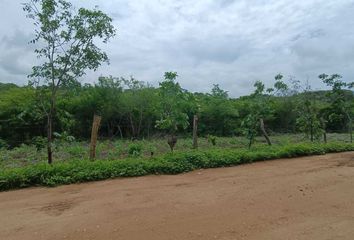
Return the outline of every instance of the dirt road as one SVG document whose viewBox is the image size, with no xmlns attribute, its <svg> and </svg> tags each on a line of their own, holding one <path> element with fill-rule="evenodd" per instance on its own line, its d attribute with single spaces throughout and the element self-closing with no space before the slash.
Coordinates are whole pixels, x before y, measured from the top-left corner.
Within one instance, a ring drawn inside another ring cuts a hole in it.
<svg viewBox="0 0 354 240">
<path fill-rule="evenodd" d="M 175 176 L 151 176 L 136 178 L 122 179 L 52 188 L 37 188 L 0 193 L 0 240 L 15 240 L 66 239 L 79 240 L 83 239 L 106 240 L 112 239 L 119 240 L 163 240 L 174 239 L 179 240 L 198 239 L 202 240 L 213 239 L 229 240 L 234 239 L 259 239 L 264 240 L 307 239 L 315 240 L 338 239 L 354 240 L 354 152 L 339 154 L 262 162 L 230 168 L 202 170 Z"/>
</svg>

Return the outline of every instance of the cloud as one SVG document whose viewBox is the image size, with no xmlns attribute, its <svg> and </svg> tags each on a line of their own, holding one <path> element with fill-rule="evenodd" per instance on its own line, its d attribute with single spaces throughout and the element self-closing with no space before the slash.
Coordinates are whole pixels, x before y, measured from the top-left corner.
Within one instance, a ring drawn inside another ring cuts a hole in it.
<svg viewBox="0 0 354 240">
<path fill-rule="evenodd" d="M 2 73 L 0 73 L 1 80 L 8 81 L 15 79 L 15 83 L 23 84 L 27 83 L 27 76 L 31 70 L 32 66 L 36 59 L 34 61 L 34 53 L 35 46 L 29 44 L 29 40 L 34 38 L 32 34 L 26 34 L 20 30 L 16 29 L 12 35 L 6 35 L 0 39 L 0 48 L 2 53 L 0 57 L 0 69 Z"/>
<path fill-rule="evenodd" d="M 108 52 L 112 64 L 103 66 L 96 72 L 88 72 L 82 81 L 93 82 L 100 75 L 128 76 L 133 75 L 138 79 L 156 84 L 160 81 L 165 71 L 177 71 L 180 76 L 179 80 L 182 86 L 192 91 L 209 91 L 214 83 L 219 83 L 221 87 L 229 91 L 231 96 L 247 95 L 252 89 L 254 81 L 261 80 L 270 86 L 275 75 L 280 72 L 287 76 L 292 75 L 304 80 L 309 78 L 315 89 L 322 87 L 316 76 L 322 72 L 333 73 L 340 73 L 347 79 L 354 75 L 354 64 L 352 58 L 354 51 L 354 19 L 352 15 L 354 8 L 354 0 L 301 0 L 297 1 L 287 0 L 197 0 L 193 1 L 151 0 L 147 1 L 135 0 L 126 1 L 120 0 L 89 0 L 85 1 L 73 0 L 73 4 L 77 6 L 92 7 L 96 5 L 113 17 L 118 31 L 117 37 L 101 48 Z M 0 9 L 6 9 L 6 13 L 0 15 L 0 21 L 7 24 L 0 24 L 0 50 L 2 54 L 0 58 L 0 81 L 6 78 L 17 83 L 23 83 L 35 59 L 32 47 L 26 44 L 33 32 L 33 27 L 20 8 L 20 0 L 1 0 Z"/>
</svg>

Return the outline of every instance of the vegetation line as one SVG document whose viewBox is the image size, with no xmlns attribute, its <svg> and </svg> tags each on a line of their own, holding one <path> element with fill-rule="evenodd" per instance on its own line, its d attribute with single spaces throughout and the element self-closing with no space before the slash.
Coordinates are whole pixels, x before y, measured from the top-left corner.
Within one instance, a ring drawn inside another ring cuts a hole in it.
<svg viewBox="0 0 354 240">
<path fill-rule="evenodd" d="M 50 165 L 42 163 L 21 168 L 17 168 L 0 170 L 0 191 L 22 188 L 33 186 L 53 186 L 123 177 L 132 177 L 153 174 L 177 174 L 191 171 L 197 169 L 201 169 L 232 166 L 259 161 L 281 158 L 289 158 L 338 152 L 350 151 L 354 151 L 354 144 L 334 142 L 326 144 L 296 144 L 280 146 L 270 146 L 258 147 L 251 150 L 243 149 L 225 149 L 193 150 L 185 152 L 176 152 L 149 159 L 136 159 L 114 160 L 100 161 L 72 160 L 68 162 L 60 162 Z"/>
</svg>

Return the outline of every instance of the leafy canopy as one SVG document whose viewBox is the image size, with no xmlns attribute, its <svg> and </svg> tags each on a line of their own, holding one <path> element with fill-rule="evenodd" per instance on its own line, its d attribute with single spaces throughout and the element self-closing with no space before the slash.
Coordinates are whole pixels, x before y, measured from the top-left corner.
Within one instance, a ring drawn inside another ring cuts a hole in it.
<svg viewBox="0 0 354 240">
<path fill-rule="evenodd" d="M 97 39 L 102 39 L 104 44 L 115 35 L 115 30 L 112 24 L 112 19 L 98 9 L 91 10 L 80 8 L 76 11 L 70 2 L 63 0 L 31 0 L 30 2 L 23 4 L 23 8 L 27 13 L 27 17 L 33 20 L 36 28 L 35 33 L 35 37 L 30 43 L 38 43 L 39 48 L 35 50 L 39 58 L 42 59 L 42 64 L 33 67 L 33 73 L 29 76 L 37 81 L 43 79 L 45 83 L 49 83 L 52 87 L 56 87 L 69 84 L 84 74 L 87 69 L 95 70 L 100 66 L 102 62 L 108 62 L 107 54 L 94 44 Z"/>
<path fill-rule="evenodd" d="M 162 129 L 170 131 L 171 133 L 175 133 L 179 128 L 186 129 L 189 124 L 189 118 L 187 113 L 188 103 L 192 95 L 185 91 L 176 80 L 178 76 L 176 72 L 166 72 L 164 76 L 165 77 L 164 81 L 159 83 L 159 91 L 160 103 L 157 109 L 160 113 L 160 120 L 156 120 L 156 128 Z"/>
</svg>

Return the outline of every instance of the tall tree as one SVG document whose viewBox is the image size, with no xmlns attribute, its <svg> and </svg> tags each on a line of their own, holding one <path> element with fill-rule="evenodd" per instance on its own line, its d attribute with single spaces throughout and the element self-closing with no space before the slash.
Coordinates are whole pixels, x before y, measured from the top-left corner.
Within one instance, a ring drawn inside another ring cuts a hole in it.
<svg viewBox="0 0 354 240">
<path fill-rule="evenodd" d="M 32 0 L 23 5 L 23 10 L 27 13 L 27 17 L 34 21 L 35 28 L 35 38 L 30 42 L 38 45 L 39 48 L 34 51 L 42 61 L 41 65 L 33 67 L 32 72 L 29 76 L 32 80 L 31 83 L 37 85 L 44 84 L 48 85 L 50 94 L 49 103 L 43 105 L 47 116 L 47 136 L 48 144 L 47 148 L 48 156 L 48 164 L 52 163 L 53 119 L 55 113 L 57 93 L 60 87 L 64 86 L 76 81 L 80 77 L 84 75 L 87 69 L 96 70 L 100 66 L 102 62 L 108 62 L 108 57 L 106 53 L 96 46 L 95 41 L 100 39 L 104 44 L 115 35 L 115 30 L 110 17 L 98 9 L 90 10 L 84 8 L 80 8 L 76 11 L 70 2 L 63 0 Z"/>
</svg>

